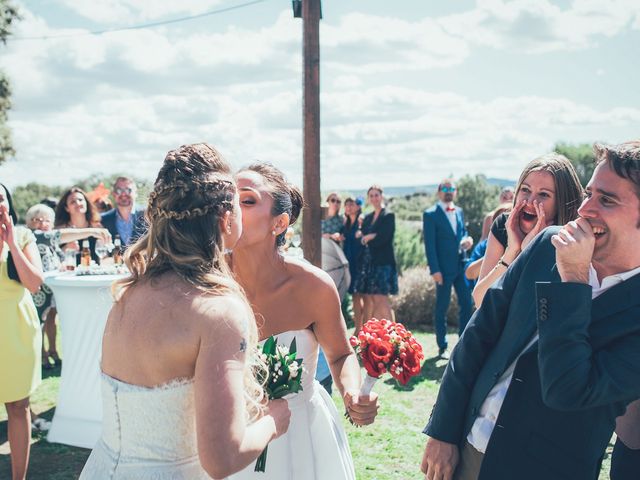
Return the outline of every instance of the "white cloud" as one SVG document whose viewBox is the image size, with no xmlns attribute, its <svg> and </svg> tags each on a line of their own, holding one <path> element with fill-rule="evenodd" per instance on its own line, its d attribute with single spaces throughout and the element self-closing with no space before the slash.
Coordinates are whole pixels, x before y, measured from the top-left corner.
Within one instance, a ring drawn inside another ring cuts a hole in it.
<svg viewBox="0 0 640 480">
<path fill-rule="evenodd" d="M 615 36 L 627 28 L 640 28 L 640 3 L 635 0 L 574 0 L 568 8 L 562 9 L 549 0 L 478 0 L 476 8 L 470 11 L 439 18 L 439 22 L 447 33 L 463 38 L 473 44 L 518 51 L 526 53 L 539 53 L 562 50 L 566 51 L 582 49 L 590 46 L 600 38 Z"/>
<path fill-rule="evenodd" d="M 507 98 L 496 87 L 481 99 L 447 86 L 425 90 L 417 73 L 462 66 L 477 46 L 531 52 L 584 48 L 601 38 L 621 32 L 639 18 L 635 1 L 614 2 L 577 1 L 564 10 L 545 0 L 483 0 L 470 12 L 436 18 L 395 19 L 355 12 L 322 24 L 322 154 L 324 187 L 362 187 L 375 182 L 391 185 L 431 183 L 446 175 L 483 172 L 490 176 L 515 178 L 526 161 L 549 150 L 555 141 L 625 140 L 637 131 L 640 115 L 638 108 L 593 107 L 588 99 L 572 101 L 523 89 Z M 186 142 L 211 141 L 238 166 L 257 158 L 274 162 L 300 184 L 302 151 L 301 26 L 287 8 L 272 23 L 253 30 L 231 24 L 216 32 L 162 28 L 39 42 L 12 42 L 0 58 L 0 64 L 14 80 L 14 109 L 10 118 L 19 160 L 0 166 L 0 177 L 11 186 L 30 181 L 67 184 L 92 172 L 127 172 L 153 179 L 166 151 Z M 108 22 L 134 12 L 134 18 L 149 18 L 181 12 L 197 12 L 205 3 L 188 2 L 156 2 L 115 0 L 101 3 L 94 20 Z M 18 26 L 17 37 L 79 32 L 75 30 L 52 30 L 45 20 L 28 12 Z M 87 5 L 67 0 L 80 14 Z"/>
<path fill-rule="evenodd" d="M 120 23 L 129 25 L 141 21 L 156 20 L 171 15 L 182 15 L 187 16 L 199 14 L 209 11 L 221 4 L 223 0 L 183 0 L 177 1 L 171 0 L 67 0 L 62 0 L 63 4 L 79 15 L 99 23 Z"/>
</svg>

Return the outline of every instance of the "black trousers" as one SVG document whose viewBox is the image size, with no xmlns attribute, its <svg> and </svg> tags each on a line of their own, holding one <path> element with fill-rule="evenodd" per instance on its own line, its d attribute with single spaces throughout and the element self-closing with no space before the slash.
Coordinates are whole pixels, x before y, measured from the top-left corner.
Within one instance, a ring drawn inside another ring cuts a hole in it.
<svg viewBox="0 0 640 480">
<path fill-rule="evenodd" d="M 612 480 L 636 480 L 640 479 L 640 450 L 634 450 L 629 448 L 618 438 L 614 447 L 611 463 L 610 478 Z"/>
</svg>

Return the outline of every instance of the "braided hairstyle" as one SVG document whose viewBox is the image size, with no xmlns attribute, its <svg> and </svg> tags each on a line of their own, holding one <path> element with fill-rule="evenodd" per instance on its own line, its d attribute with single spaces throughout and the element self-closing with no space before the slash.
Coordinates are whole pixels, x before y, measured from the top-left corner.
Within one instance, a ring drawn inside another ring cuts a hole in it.
<svg viewBox="0 0 640 480">
<path fill-rule="evenodd" d="M 234 199 L 236 188 L 229 165 L 215 148 L 205 143 L 184 146 L 168 151 L 149 198 L 146 219 L 149 227 L 147 233 L 126 250 L 124 260 L 132 275 L 114 285 L 114 295 L 117 300 L 121 299 L 128 288 L 143 280 L 154 279 L 166 272 L 173 272 L 186 282 L 208 294 L 218 295 L 229 294 L 239 297 L 245 302 L 250 316 L 252 311 L 241 287 L 234 279 L 224 255 L 221 220 L 228 211 L 234 216 Z M 256 354 L 257 332 L 255 320 L 252 315 L 248 322 L 248 339 L 250 356 L 245 371 L 245 398 L 249 419 L 255 419 L 260 415 L 265 401 L 262 387 L 255 378 L 256 372 L 264 368 Z"/>
</svg>

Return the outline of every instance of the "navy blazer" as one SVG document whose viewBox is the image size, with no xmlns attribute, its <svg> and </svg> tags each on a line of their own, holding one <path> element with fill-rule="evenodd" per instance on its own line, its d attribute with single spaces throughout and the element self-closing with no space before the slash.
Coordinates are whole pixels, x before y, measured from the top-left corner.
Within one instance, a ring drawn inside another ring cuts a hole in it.
<svg viewBox="0 0 640 480">
<path fill-rule="evenodd" d="M 464 221 L 463 211 L 460 207 L 456 207 L 457 228 L 455 234 L 446 214 L 437 204 L 423 212 L 423 230 L 426 256 L 431 274 L 441 272 L 444 280 L 453 280 L 464 268 L 464 263 L 466 259 L 466 252 L 460 250 L 460 242 L 468 235 Z"/>
<path fill-rule="evenodd" d="M 145 234 L 147 230 L 147 226 L 145 218 L 145 209 L 135 209 L 133 213 L 134 217 L 134 224 L 129 244 L 133 243 L 140 237 Z M 104 228 L 108 229 L 112 236 L 119 234 L 116 227 L 116 209 L 114 208 L 106 212 L 101 215 L 101 222 Z"/>
<path fill-rule="evenodd" d="M 640 396 L 640 279 L 637 275 L 611 288 L 592 301 L 590 285 L 561 282 L 555 263 L 555 249 L 549 240 L 559 227 L 550 227 L 537 237 L 485 296 L 481 306 L 472 317 L 447 366 L 437 400 L 424 433 L 434 438 L 462 446 L 489 391 L 538 330 L 539 340 L 520 357 L 484 457 L 479 480 L 513 479 L 524 480 L 577 480 L 597 478 L 602 457 L 615 427 L 615 419 L 625 411 L 626 405 Z"/>
</svg>

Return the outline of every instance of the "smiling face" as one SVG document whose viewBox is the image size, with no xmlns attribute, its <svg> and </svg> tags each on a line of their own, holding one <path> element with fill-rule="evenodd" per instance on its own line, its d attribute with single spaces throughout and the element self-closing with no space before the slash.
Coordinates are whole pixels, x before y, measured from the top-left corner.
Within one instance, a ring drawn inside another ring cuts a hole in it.
<svg viewBox="0 0 640 480">
<path fill-rule="evenodd" d="M 345 202 L 344 209 L 346 215 L 350 216 L 354 215 L 357 211 L 357 206 L 355 202 L 350 200 L 349 200 Z"/>
<path fill-rule="evenodd" d="M 338 214 L 341 206 L 341 199 L 335 194 L 333 194 L 328 197 L 327 201 L 328 207 L 328 212 L 329 216 L 334 216 Z"/>
<path fill-rule="evenodd" d="M 382 208 L 383 198 L 382 194 L 379 189 L 372 188 L 374 189 L 370 189 L 367 195 L 368 199 L 368 203 L 376 210 Z"/>
<path fill-rule="evenodd" d="M 78 215 L 85 215 L 87 211 L 87 205 L 85 197 L 79 192 L 75 192 L 70 194 L 67 198 L 66 205 L 66 210 L 71 216 Z"/>
<path fill-rule="evenodd" d="M 586 188 L 586 196 L 578 211 L 579 215 L 587 220 L 591 226 L 596 237 L 592 261 L 598 273 L 605 276 L 630 270 L 640 266 L 640 205 L 634 184 L 630 181 L 619 176 L 611 168 L 607 161 L 603 161 L 597 166 L 589 183 Z"/>
<path fill-rule="evenodd" d="M 28 227 L 33 230 L 48 231 L 52 229 L 54 219 L 47 215 L 42 212 L 29 220 Z"/>
<path fill-rule="evenodd" d="M 534 200 L 541 204 L 544 210 L 547 221 L 547 225 L 553 225 L 557 216 L 556 193 L 554 178 L 549 172 L 541 170 L 531 172 L 520 185 L 516 198 L 515 204 L 517 205 L 524 200 L 527 201 L 519 213 L 519 225 L 522 232 L 526 234 L 532 230 L 537 222 L 538 218 L 533 204 Z"/>
<path fill-rule="evenodd" d="M 449 182 L 443 182 L 439 187 L 438 193 L 438 197 L 442 202 L 447 203 L 453 202 L 456 196 L 456 191 L 457 191 L 456 187 L 453 183 Z"/>
<path fill-rule="evenodd" d="M 263 242 L 273 242 L 275 245 L 275 237 L 272 233 L 276 223 L 276 218 L 272 215 L 273 201 L 264 179 L 259 173 L 245 169 L 236 175 L 236 182 L 239 193 L 239 201 L 242 212 L 242 225 L 243 233 L 238 242 L 238 246 L 244 247 Z"/>
<path fill-rule="evenodd" d="M 133 206 L 135 202 L 137 192 L 135 183 L 125 180 L 120 180 L 114 185 L 113 193 L 116 205 L 121 208 L 128 208 Z"/>
</svg>

